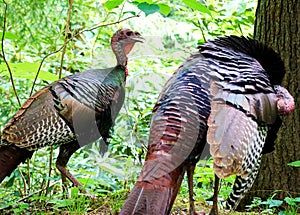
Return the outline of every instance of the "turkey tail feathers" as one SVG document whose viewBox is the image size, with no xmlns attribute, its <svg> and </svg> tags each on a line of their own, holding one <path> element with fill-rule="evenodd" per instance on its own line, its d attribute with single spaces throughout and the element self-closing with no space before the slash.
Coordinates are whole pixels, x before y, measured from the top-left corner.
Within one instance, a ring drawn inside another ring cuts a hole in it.
<svg viewBox="0 0 300 215">
<path fill-rule="evenodd" d="M 184 168 L 178 168 L 170 174 L 152 181 L 138 180 L 128 196 L 126 201 L 119 215 L 138 215 L 143 214 L 148 215 L 157 214 L 162 215 L 166 215 L 170 214 L 172 207 L 180 187 L 184 176 L 185 170 Z"/>
<path fill-rule="evenodd" d="M 17 167 L 20 163 L 25 161 L 26 159 L 31 157 L 33 153 L 33 152 L 26 150 L 28 149 L 21 148 L 14 146 L 1 146 L 0 149 L 0 184 L 4 179 L 5 177 L 10 175 Z"/>
<path fill-rule="evenodd" d="M 167 210 L 171 197 L 171 193 L 170 188 L 156 189 L 154 184 L 148 184 L 145 186 L 146 183 L 140 183 L 138 181 L 130 193 L 120 213 L 120 215 L 124 215 L 145 214 L 160 214 L 162 215 L 167 214 Z"/>
</svg>

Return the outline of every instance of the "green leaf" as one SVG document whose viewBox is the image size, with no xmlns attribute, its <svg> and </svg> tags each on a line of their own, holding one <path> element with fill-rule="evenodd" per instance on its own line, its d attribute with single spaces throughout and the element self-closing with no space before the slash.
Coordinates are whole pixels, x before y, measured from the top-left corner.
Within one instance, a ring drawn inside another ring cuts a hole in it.
<svg viewBox="0 0 300 215">
<path fill-rule="evenodd" d="M 147 15 L 145 16 L 147 16 L 156 12 L 160 11 L 160 7 L 156 4 L 151 4 L 144 2 L 142 3 L 140 3 L 137 7 Z"/>
<path fill-rule="evenodd" d="M 297 205 L 295 204 L 300 202 L 300 197 L 295 198 L 285 197 L 285 199 L 284 199 L 286 203 L 288 203 L 290 205 Z"/>
<path fill-rule="evenodd" d="M 133 2 L 131 2 L 135 4 L 146 3 L 144 2 L 151 4 L 154 2 L 151 0 L 136 0 Z"/>
<path fill-rule="evenodd" d="M 18 38 L 18 36 L 10 32 L 5 32 L 4 39 L 17 40 Z M 2 38 L 3 32 L 0 32 L 0 38 Z"/>
<path fill-rule="evenodd" d="M 12 71 L 13 77 L 18 78 L 25 78 L 31 80 L 33 80 L 35 77 L 40 64 L 39 63 L 35 63 L 25 62 L 23 63 L 11 63 L 9 64 Z M 50 81 L 54 81 L 58 79 L 58 76 L 55 75 L 49 72 L 48 72 L 41 70 L 39 75 L 38 78 L 44 80 Z M 1 63 L 0 66 L 0 75 L 4 75 L 9 77 L 9 73 L 8 71 L 5 63 Z"/>
<path fill-rule="evenodd" d="M 108 1 L 104 3 L 104 7 L 108 10 L 110 11 L 115 8 L 119 6 L 119 5 L 123 3 L 124 0 L 108 0 Z"/>
<path fill-rule="evenodd" d="M 48 200 L 48 202 L 54 204 L 53 208 L 57 210 L 60 208 L 65 207 L 71 205 L 73 200 L 71 199 L 65 199 L 59 200 L 55 199 L 52 199 Z"/>
<path fill-rule="evenodd" d="M 128 13 L 133 15 L 136 16 L 136 12 L 134 11 L 125 11 L 124 14 L 127 14 Z"/>
<path fill-rule="evenodd" d="M 13 186 L 15 178 L 15 175 L 13 175 L 13 176 L 9 178 L 9 180 L 5 183 L 5 187 L 8 188 L 12 186 Z"/>
<path fill-rule="evenodd" d="M 266 204 L 268 204 L 270 208 L 275 207 L 281 206 L 280 205 L 284 202 L 282 200 L 278 200 L 270 199 L 268 200 L 267 200 Z"/>
<path fill-rule="evenodd" d="M 290 166 L 297 167 L 300 167 L 300 160 L 296 161 L 293 162 L 287 164 Z"/>
<path fill-rule="evenodd" d="M 170 14 L 169 13 L 171 12 L 171 9 L 168 5 L 164 4 L 158 4 L 158 5 L 160 9 L 160 13 L 161 13 L 166 16 Z"/>
<path fill-rule="evenodd" d="M 189 7 L 194 10 L 196 10 L 200 12 L 209 14 L 211 17 L 211 13 L 209 9 L 204 5 L 200 3 L 195 0 L 183 0 L 183 4 L 184 3 Z"/>
<path fill-rule="evenodd" d="M 77 187 L 72 187 L 71 190 L 71 199 L 74 199 L 78 197 L 79 193 L 79 188 Z"/>
</svg>

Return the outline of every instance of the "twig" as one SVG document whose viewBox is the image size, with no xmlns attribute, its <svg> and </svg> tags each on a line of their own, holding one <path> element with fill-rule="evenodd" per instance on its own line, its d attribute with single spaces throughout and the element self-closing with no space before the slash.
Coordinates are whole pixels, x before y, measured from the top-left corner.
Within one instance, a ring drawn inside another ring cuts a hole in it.
<svg viewBox="0 0 300 215">
<path fill-rule="evenodd" d="M 61 48 L 51 53 L 46 54 L 43 58 L 40 64 L 36 75 L 32 86 L 31 91 L 29 95 L 29 97 L 32 96 L 32 95 L 36 81 L 40 72 L 41 68 L 43 64 L 46 59 L 47 58 L 52 55 L 60 51 L 63 47 L 61 47 Z"/>
<path fill-rule="evenodd" d="M 52 169 L 53 152 L 53 146 L 51 146 L 50 149 L 50 156 L 49 165 L 48 178 L 50 178 Z M 46 191 L 45 196 L 47 196 L 49 190 L 50 184 L 50 180 L 47 181 L 46 189 L 45 189 Z"/>
<path fill-rule="evenodd" d="M 129 19 L 140 17 L 140 15 L 138 14 L 136 15 L 135 15 L 125 18 L 121 20 L 116 21 L 111 23 L 105 24 L 101 24 L 95 25 L 95 26 L 88 29 L 85 29 L 79 32 L 72 37 L 73 38 L 79 34 L 83 33 L 84 32 L 91 31 L 101 27 L 104 27 L 112 25 L 118 24 L 125 21 Z"/>
<path fill-rule="evenodd" d="M 123 3 L 120 11 L 118 20 L 122 19 L 121 18 L 122 13 L 124 9 L 125 3 Z"/>
<path fill-rule="evenodd" d="M 14 92 L 15 95 L 17 99 L 19 106 L 21 106 L 21 103 L 16 90 L 15 86 L 11 69 L 5 56 L 4 47 L 4 39 L 6 28 L 6 16 L 8 8 L 8 5 L 5 0 L 3 0 L 3 2 L 5 5 L 4 15 L 3 20 L 3 29 L 1 41 L 2 47 L 1 46 L 2 56 L 4 61 L 6 65 L 9 72 L 10 78 Z"/>
<path fill-rule="evenodd" d="M 40 188 L 41 190 L 43 188 L 46 180 L 46 177 L 44 177 L 41 183 Z M 42 192 L 39 192 L 39 198 L 42 194 Z"/>
<path fill-rule="evenodd" d="M 27 189 L 30 190 L 31 188 L 30 172 L 30 159 L 27 159 L 27 179 L 28 177 L 27 185 Z"/>
<path fill-rule="evenodd" d="M 20 167 L 18 165 L 18 170 L 20 174 L 21 178 L 23 182 L 24 188 L 24 192 L 26 195 L 27 191 L 27 184 L 24 176 L 22 172 L 21 171 Z"/>
<path fill-rule="evenodd" d="M 71 36 L 66 42 L 66 44 L 70 42 L 75 37 L 82 33 L 94 30 L 98 28 L 113 25 L 118 24 L 127 20 L 130 19 L 139 17 L 141 15 L 133 15 L 135 16 L 131 16 L 118 21 L 106 24 L 99 24 L 92 27 L 88 29 L 85 29 Z M 55 51 L 51 53 L 49 53 L 45 56 L 43 57 L 39 67 L 36 75 L 31 89 L 30 96 L 32 95 L 35 84 L 41 69 L 43 64 L 46 59 L 47 58 L 52 55 L 62 50 L 64 46 L 61 47 Z"/>
<path fill-rule="evenodd" d="M 72 8 L 73 1 L 71 0 L 69 0 L 69 7 L 68 11 L 66 24 L 65 31 L 65 35 L 63 47 L 61 58 L 60 66 L 59 71 L 59 79 L 61 78 L 62 74 L 62 70 L 64 58 L 66 50 L 68 39 L 68 35 L 70 27 L 70 23 Z"/>
<path fill-rule="evenodd" d="M 95 39 L 93 43 L 91 56 L 93 57 L 94 55 L 94 49 L 96 45 L 98 38 L 101 33 L 101 32 L 98 31 L 98 32 Z M 110 15 L 111 14 L 107 14 L 102 21 L 102 23 L 106 22 L 108 19 Z"/>
</svg>

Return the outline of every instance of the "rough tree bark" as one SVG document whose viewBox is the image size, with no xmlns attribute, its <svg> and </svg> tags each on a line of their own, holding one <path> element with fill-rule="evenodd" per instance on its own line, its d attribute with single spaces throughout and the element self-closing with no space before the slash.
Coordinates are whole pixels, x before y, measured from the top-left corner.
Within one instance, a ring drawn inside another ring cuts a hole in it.
<svg viewBox="0 0 300 215">
<path fill-rule="evenodd" d="M 256 13 L 256 17 L 254 37 L 260 41 L 272 47 L 279 53 L 285 64 L 286 70 L 286 74 L 282 86 L 286 87 L 295 99 L 296 107 L 292 115 L 283 118 L 283 123 L 278 134 L 276 142 L 275 151 L 269 154 L 263 156 L 260 171 L 255 183 L 251 190 L 241 203 L 241 209 L 245 205 L 250 203 L 255 195 L 264 199 L 269 197 L 274 190 L 280 190 L 274 199 L 282 199 L 286 196 L 300 196 L 300 167 L 292 167 L 287 165 L 288 163 L 296 160 L 300 160 L 300 113 L 299 109 L 300 99 L 299 87 L 300 81 L 300 0 L 258 0 L 258 5 Z"/>
</svg>

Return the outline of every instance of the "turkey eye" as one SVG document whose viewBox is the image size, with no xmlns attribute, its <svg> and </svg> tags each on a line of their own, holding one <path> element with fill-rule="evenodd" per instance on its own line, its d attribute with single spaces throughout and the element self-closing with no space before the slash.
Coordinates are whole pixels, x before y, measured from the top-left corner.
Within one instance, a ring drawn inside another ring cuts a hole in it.
<svg viewBox="0 0 300 215">
<path fill-rule="evenodd" d="M 127 36 L 132 36 L 133 34 L 133 32 L 131 31 L 129 31 L 127 32 L 126 33 Z"/>
</svg>

